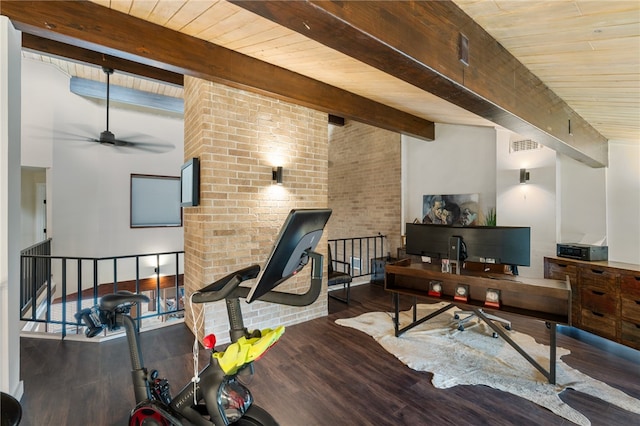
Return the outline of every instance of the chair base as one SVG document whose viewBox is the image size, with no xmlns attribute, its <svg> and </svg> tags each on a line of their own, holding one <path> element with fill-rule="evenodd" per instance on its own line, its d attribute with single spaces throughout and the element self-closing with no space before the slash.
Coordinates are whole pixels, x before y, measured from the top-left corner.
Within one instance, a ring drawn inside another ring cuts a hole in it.
<svg viewBox="0 0 640 426">
<path fill-rule="evenodd" d="M 479 318 L 474 311 L 454 311 L 454 318 L 458 323 L 458 327 L 457 327 L 459 331 L 464 331 L 465 328 L 464 325 L 474 318 Z M 480 309 L 478 310 L 488 319 L 499 323 L 503 325 L 506 330 L 511 330 L 511 322 L 505 319 L 491 314 L 487 314 L 484 310 Z M 492 334 L 493 337 L 497 339 L 498 335 L 495 331 Z M 463 319 L 460 317 L 466 315 Z"/>
</svg>

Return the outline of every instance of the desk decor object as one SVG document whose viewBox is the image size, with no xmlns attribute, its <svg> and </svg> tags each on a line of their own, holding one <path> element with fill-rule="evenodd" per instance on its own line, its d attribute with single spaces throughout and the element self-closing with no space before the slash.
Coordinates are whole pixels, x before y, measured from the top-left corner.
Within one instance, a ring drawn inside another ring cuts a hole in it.
<svg viewBox="0 0 640 426">
<path fill-rule="evenodd" d="M 442 282 L 437 280 L 431 280 L 429 283 L 429 288 L 428 295 L 434 297 L 441 297 L 442 293 Z"/>
<path fill-rule="evenodd" d="M 488 288 L 486 291 L 485 299 L 485 303 L 483 304 L 487 307 L 490 307 L 498 309 L 500 308 L 500 290 Z"/>
<path fill-rule="evenodd" d="M 469 286 L 465 284 L 457 284 L 455 290 L 454 300 L 457 301 L 463 302 L 467 302 L 468 301 L 469 293 Z"/>
</svg>

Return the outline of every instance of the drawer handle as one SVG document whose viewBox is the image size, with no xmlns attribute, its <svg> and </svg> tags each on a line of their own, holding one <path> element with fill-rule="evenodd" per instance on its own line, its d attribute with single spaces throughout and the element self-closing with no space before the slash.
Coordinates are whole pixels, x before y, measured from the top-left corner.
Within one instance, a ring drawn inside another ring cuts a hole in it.
<svg viewBox="0 0 640 426">
<path fill-rule="evenodd" d="M 599 296 L 605 295 L 605 293 L 600 291 L 592 290 L 592 293 Z"/>
<path fill-rule="evenodd" d="M 606 271 L 602 270 L 599 270 L 591 269 L 592 272 L 596 274 L 602 274 Z"/>
<path fill-rule="evenodd" d="M 591 311 L 593 315 L 600 317 L 604 317 L 604 314 L 599 313 L 594 311 Z"/>
</svg>

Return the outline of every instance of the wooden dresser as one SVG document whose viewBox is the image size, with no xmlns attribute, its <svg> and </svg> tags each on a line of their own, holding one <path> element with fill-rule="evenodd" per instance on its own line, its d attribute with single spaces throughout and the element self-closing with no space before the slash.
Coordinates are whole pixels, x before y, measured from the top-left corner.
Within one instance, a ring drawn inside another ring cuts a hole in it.
<svg viewBox="0 0 640 426">
<path fill-rule="evenodd" d="M 640 265 L 605 261 L 590 262 L 556 257 L 544 257 L 544 278 L 559 279 L 565 279 L 568 275 L 572 290 L 571 311 L 571 325 L 608 339 L 640 350 Z"/>
</svg>

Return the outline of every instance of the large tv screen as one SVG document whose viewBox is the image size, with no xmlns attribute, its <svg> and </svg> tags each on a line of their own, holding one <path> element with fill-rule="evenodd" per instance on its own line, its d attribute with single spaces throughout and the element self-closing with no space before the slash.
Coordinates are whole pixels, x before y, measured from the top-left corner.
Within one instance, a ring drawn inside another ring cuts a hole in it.
<svg viewBox="0 0 640 426">
<path fill-rule="evenodd" d="M 490 226 L 472 227 L 458 227 L 443 225 L 406 223 L 406 250 L 408 254 L 438 258 L 448 258 L 449 238 L 455 236 L 461 237 L 466 247 L 468 261 L 521 266 L 530 266 L 530 227 L 524 227 Z"/>
</svg>

